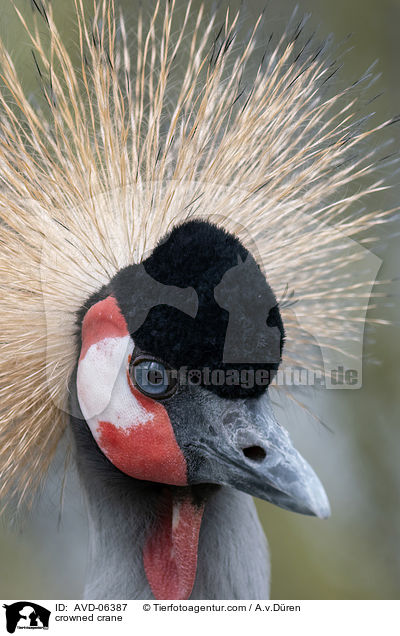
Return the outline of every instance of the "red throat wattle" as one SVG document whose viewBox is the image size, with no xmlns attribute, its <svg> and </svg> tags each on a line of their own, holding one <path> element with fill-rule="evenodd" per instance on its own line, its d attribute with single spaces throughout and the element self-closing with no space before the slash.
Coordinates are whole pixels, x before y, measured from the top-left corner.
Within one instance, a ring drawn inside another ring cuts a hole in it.
<svg viewBox="0 0 400 636">
<path fill-rule="evenodd" d="M 154 596 L 161 600 L 184 600 L 190 597 L 196 577 L 198 546 L 200 527 L 204 510 L 204 504 L 193 503 L 191 491 L 184 495 L 166 490 L 160 503 L 159 515 L 156 524 L 145 545 L 143 553 L 145 572 Z"/>
</svg>

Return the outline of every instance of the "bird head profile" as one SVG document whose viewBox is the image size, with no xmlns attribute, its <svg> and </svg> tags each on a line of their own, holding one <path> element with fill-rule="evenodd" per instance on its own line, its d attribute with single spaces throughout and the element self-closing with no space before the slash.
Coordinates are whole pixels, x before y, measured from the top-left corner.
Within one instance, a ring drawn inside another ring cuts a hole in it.
<svg viewBox="0 0 400 636">
<path fill-rule="evenodd" d="M 268 394 L 268 386 L 279 364 L 284 340 L 284 330 L 275 296 L 253 258 L 234 236 L 206 221 L 188 221 L 174 229 L 140 266 L 131 265 L 120 271 L 80 312 L 81 348 L 76 377 L 76 392 L 80 410 L 99 448 L 113 466 L 132 478 L 168 485 L 160 503 L 160 518 L 144 549 L 145 570 L 157 598 L 189 597 L 195 579 L 198 541 L 202 514 L 210 492 L 205 486 L 230 486 L 293 511 L 324 517 L 329 516 L 329 505 L 324 489 L 314 472 L 293 446 L 287 433 L 275 420 Z M 215 290 L 224 284 L 225 294 L 240 306 L 229 312 L 216 301 Z M 226 337 L 231 321 L 234 325 L 234 361 L 225 350 Z M 169 536 L 174 556 L 166 549 L 159 550 Z M 170 572 L 167 586 L 164 572 Z M 264 354 L 264 362 L 260 361 L 260 349 Z"/>
<path fill-rule="evenodd" d="M 135 35 L 108 0 L 95 0 L 93 16 L 76 0 L 78 66 L 73 62 L 56 23 L 51 2 L 35 2 L 33 28 L 15 7 L 33 47 L 33 61 L 43 93 L 38 105 L 26 94 L 9 52 L 0 41 L 0 180 L 0 270 L 2 274 L 0 303 L 1 497 L 22 504 L 41 486 L 60 440 L 69 434 L 89 512 L 90 530 L 90 579 L 85 595 L 94 598 L 263 598 L 269 594 L 268 551 L 251 495 L 288 510 L 326 519 L 330 513 L 327 495 L 316 473 L 293 445 L 287 432 L 275 417 L 271 399 L 279 397 L 278 373 L 285 364 L 321 372 L 330 365 L 314 350 L 317 341 L 325 351 L 341 355 L 361 327 L 353 305 L 365 302 L 365 288 L 353 282 L 350 269 L 361 258 L 353 245 L 362 232 L 387 219 L 389 212 L 369 213 L 354 209 L 357 203 L 383 185 L 371 156 L 362 149 L 380 127 L 363 130 L 359 120 L 356 84 L 330 96 L 324 92 L 336 68 L 325 56 L 325 48 L 304 34 L 304 21 L 294 19 L 280 39 L 264 38 L 262 55 L 257 45 L 262 15 L 241 46 L 236 41 L 241 15 L 225 13 L 221 29 L 216 28 L 217 13 L 204 21 L 205 8 L 185 4 L 179 13 L 174 2 L 155 3 L 153 15 L 137 14 Z M 288 289 L 297 306 L 282 302 Z M 353 187 L 361 174 L 370 185 Z"/>
</svg>

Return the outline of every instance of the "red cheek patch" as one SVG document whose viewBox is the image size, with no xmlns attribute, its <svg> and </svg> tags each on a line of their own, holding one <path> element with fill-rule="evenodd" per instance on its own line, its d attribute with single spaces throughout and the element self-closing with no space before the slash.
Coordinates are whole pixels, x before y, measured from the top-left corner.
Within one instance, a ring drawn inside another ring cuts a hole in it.
<svg viewBox="0 0 400 636">
<path fill-rule="evenodd" d="M 98 444 L 110 461 L 123 472 L 135 478 L 169 484 L 182 486 L 187 484 L 187 468 L 184 456 L 176 441 L 171 423 L 166 410 L 161 404 L 139 393 L 135 388 L 131 386 L 131 391 L 136 400 L 144 407 L 149 414 L 149 421 L 123 429 L 117 427 L 110 422 L 100 421 L 98 427 L 99 438 Z"/>
<path fill-rule="evenodd" d="M 82 346 L 80 356 L 80 361 L 84 358 L 89 348 L 93 345 L 106 338 L 123 337 L 129 335 L 126 322 L 118 307 L 116 299 L 112 296 L 108 297 L 92 306 L 85 315 L 82 325 Z"/>
<path fill-rule="evenodd" d="M 177 443 L 167 411 L 162 404 L 143 395 L 133 386 L 128 371 L 129 361 L 134 345 L 125 320 L 114 297 L 109 295 L 105 300 L 100 301 L 90 308 L 84 318 L 82 326 L 82 347 L 78 368 L 77 381 L 78 397 L 83 414 L 92 433 L 102 451 L 115 466 L 128 475 L 137 479 L 152 481 L 174 485 L 187 485 L 187 468 L 184 456 Z"/>
</svg>

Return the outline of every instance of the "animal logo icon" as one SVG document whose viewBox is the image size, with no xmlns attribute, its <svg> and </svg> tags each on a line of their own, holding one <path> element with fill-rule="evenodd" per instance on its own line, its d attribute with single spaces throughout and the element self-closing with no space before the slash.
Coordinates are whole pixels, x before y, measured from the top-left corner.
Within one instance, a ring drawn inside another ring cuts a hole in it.
<svg viewBox="0 0 400 636">
<path fill-rule="evenodd" d="M 3 606 L 6 611 L 6 626 L 8 633 L 13 634 L 17 628 L 24 629 L 48 629 L 49 621 L 51 612 L 47 609 L 37 604 L 30 601 L 20 601 L 9 605 L 5 604 Z"/>
</svg>

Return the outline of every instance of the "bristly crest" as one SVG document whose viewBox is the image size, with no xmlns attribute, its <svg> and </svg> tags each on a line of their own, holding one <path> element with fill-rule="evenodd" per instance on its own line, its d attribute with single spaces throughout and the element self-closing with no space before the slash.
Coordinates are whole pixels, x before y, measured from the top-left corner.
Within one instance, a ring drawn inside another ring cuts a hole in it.
<svg viewBox="0 0 400 636">
<path fill-rule="evenodd" d="M 234 37 L 240 17 L 227 14 L 222 29 L 203 23 L 204 7 L 194 14 L 189 2 L 182 18 L 174 10 L 175 2 L 157 2 L 151 20 L 137 19 L 136 48 L 129 46 L 124 19 L 116 16 L 113 1 L 96 0 L 94 20 L 85 15 L 82 0 L 75 0 L 80 65 L 74 65 L 57 29 L 50 4 L 41 0 L 34 29 L 19 15 L 32 41 L 33 59 L 43 91 L 43 106 L 34 107 L 23 89 L 9 53 L 0 42 L 1 109 L 0 130 L 0 268 L 1 280 L 0 317 L 0 463 L 2 475 L 0 494 L 17 493 L 21 500 L 32 492 L 45 473 L 65 427 L 68 382 L 77 354 L 75 335 L 76 311 L 122 267 L 141 262 L 174 225 L 192 217 L 207 218 L 237 235 L 267 272 L 269 282 L 279 299 L 287 286 L 296 291 L 296 321 L 283 302 L 281 307 L 287 333 L 286 360 L 312 366 L 318 362 L 301 357 L 309 341 L 299 326 L 304 321 L 325 339 L 327 347 L 340 348 L 344 326 L 351 337 L 355 317 L 352 302 L 336 311 L 335 300 L 357 295 L 357 286 L 343 274 L 342 237 L 355 237 L 385 219 L 388 213 L 360 213 L 354 205 L 368 194 L 384 187 L 380 179 L 374 180 L 374 150 L 364 152 L 373 130 L 364 130 L 360 124 L 358 89 L 353 86 L 329 98 L 323 95 L 334 70 L 311 40 L 302 47 L 299 43 L 300 26 L 286 32 L 277 44 L 260 53 L 259 19 L 250 38 L 240 48 Z M 369 185 L 349 191 L 349 185 L 360 177 L 368 177 Z M 338 231 L 332 239 L 331 225 Z"/>
</svg>

